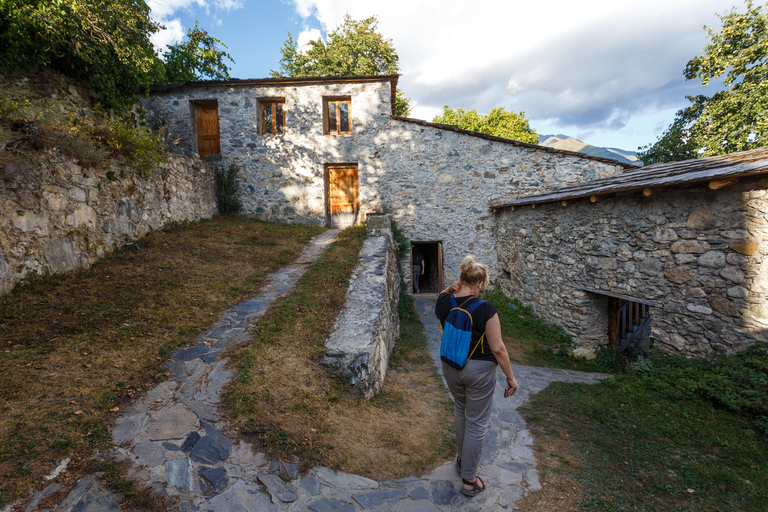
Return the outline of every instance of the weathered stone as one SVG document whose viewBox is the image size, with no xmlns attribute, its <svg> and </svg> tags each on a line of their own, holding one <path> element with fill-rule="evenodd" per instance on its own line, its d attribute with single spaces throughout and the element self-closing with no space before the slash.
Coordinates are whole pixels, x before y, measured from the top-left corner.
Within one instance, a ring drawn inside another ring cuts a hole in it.
<svg viewBox="0 0 768 512">
<path fill-rule="evenodd" d="M 205 494 L 219 493 L 226 488 L 228 481 L 226 471 L 222 468 L 216 468 L 202 467 L 198 469 L 198 473 L 204 480 L 203 482 L 208 490 Z"/>
<path fill-rule="evenodd" d="M 689 311 L 699 313 L 706 315 L 711 315 L 713 310 L 708 307 L 700 305 L 694 304 L 689 304 L 686 306 Z"/>
<path fill-rule="evenodd" d="M 395 505 L 394 512 L 440 512 L 440 509 L 430 502 L 425 500 L 418 500 L 414 501 L 408 500 L 402 500 Z"/>
<path fill-rule="evenodd" d="M 322 498 L 308 504 L 309 509 L 316 512 L 355 512 L 355 507 L 353 504 L 329 498 Z"/>
<path fill-rule="evenodd" d="M 719 272 L 721 276 L 737 284 L 741 284 L 745 281 L 745 277 L 741 270 L 735 267 L 732 266 L 724 268 Z"/>
<path fill-rule="evenodd" d="M 687 225 L 691 228 L 697 230 L 708 230 L 713 228 L 717 225 L 717 220 L 715 211 L 707 209 L 701 209 L 692 213 L 688 216 Z"/>
<path fill-rule="evenodd" d="M 747 310 L 747 315 L 754 320 L 764 325 L 768 325 L 768 307 L 761 305 L 751 305 Z"/>
<path fill-rule="evenodd" d="M 717 251 L 708 251 L 699 257 L 698 261 L 699 265 L 709 268 L 717 269 L 722 268 L 726 265 L 726 259 L 725 255 L 721 252 Z"/>
<path fill-rule="evenodd" d="M 413 500 L 429 500 L 430 496 L 429 491 L 424 487 L 420 485 L 411 491 L 409 495 Z"/>
<path fill-rule="evenodd" d="M 50 272 L 61 273 L 68 272 L 80 267 L 82 261 L 81 257 L 82 253 L 77 246 L 74 241 L 68 238 L 55 238 L 46 243 L 43 251 L 45 264 Z"/>
<path fill-rule="evenodd" d="M 677 234 L 673 229 L 663 228 L 660 227 L 655 229 L 652 238 L 653 241 L 659 243 L 667 243 L 676 241 L 679 238 Z"/>
<path fill-rule="evenodd" d="M 270 502 L 269 498 L 263 493 L 255 483 L 250 482 L 238 481 L 223 492 L 200 504 L 200 509 L 216 512 L 222 511 L 231 512 L 277 512 L 278 508 Z"/>
<path fill-rule="evenodd" d="M 195 428 L 198 424 L 196 415 L 186 407 L 182 405 L 171 405 L 164 408 L 154 416 L 154 419 L 147 431 L 150 440 L 154 441 L 163 440 L 180 439 L 186 435 L 191 428 Z"/>
<path fill-rule="evenodd" d="M 166 464 L 166 479 L 167 483 L 182 492 L 190 492 L 193 488 L 194 483 L 193 470 L 191 459 L 185 455 L 175 460 L 171 461 Z"/>
<path fill-rule="evenodd" d="M 685 253 L 700 254 L 708 251 L 710 247 L 708 243 L 694 240 L 681 240 L 673 243 L 670 247 L 671 253 Z"/>
<path fill-rule="evenodd" d="M 288 503 L 295 501 L 298 496 L 298 492 L 294 486 L 288 483 L 286 483 L 279 477 L 275 475 L 267 474 L 265 475 L 259 475 L 259 480 L 265 485 L 272 496 L 281 502 Z"/>
<path fill-rule="evenodd" d="M 677 284 L 682 284 L 688 282 L 692 277 L 696 275 L 696 271 L 693 269 L 689 269 L 681 267 L 670 269 L 664 271 L 664 276 L 670 281 Z"/>
<path fill-rule="evenodd" d="M 319 467 L 314 469 L 317 478 L 329 486 L 353 490 L 372 489 L 378 488 L 379 484 L 374 480 L 364 477 L 341 472 L 337 472 L 324 467 Z"/>
<path fill-rule="evenodd" d="M 112 429 L 112 435 L 113 443 L 117 446 L 119 446 L 126 442 L 133 440 L 141 427 L 141 426 L 147 414 L 142 412 L 131 416 L 119 418 L 116 422 L 116 426 Z"/>
<path fill-rule="evenodd" d="M 449 481 L 435 481 L 431 483 L 431 490 L 433 503 L 440 506 L 448 505 L 459 495 L 455 488 L 453 482 Z"/>
<path fill-rule="evenodd" d="M 710 304 L 714 310 L 720 313 L 731 316 L 739 316 L 739 310 L 729 301 L 725 299 L 717 298 L 710 298 Z"/>
<path fill-rule="evenodd" d="M 206 430 L 206 435 L 201 438 L 195 445 L 190 454 L 192 460 L 206 464 L 214 464 L 225 460 L 229 455 L 231 447 L 231 443 L 215 425 L 203 420 L 202 423 Z"/>
<path fill-rule="evenodd" d="M 188 434 L 181 446 L 180 450 L 185 453 L 189 453 L 194 447 L 200 439 L 201 437 L 198 432 L 193 431 Z"/>
<path fill-rule="evenodd" d="M 301 479 L 300 484 L 309 496 L 317 496 L 320 492 L 320 484 L 318 480 L 314 475 L 310 473 L 305 476 Z"/>
<path fill-rule="evenodd" d="M 363 508 L 371 508 L 393 499 L 398 499 L 407 496 L 408 492 L 404 489 L 399 488 L 397 489 L 388 489 L 353 495 L 353 499 L 359 503 Z"/>
<path fill-rule="evenodd" d="M 88 475 L 79 481 L 75 487 L 61 503 L 56 507 L 56 511 L 61 512 L 120 512 L 117 495 L 103 488 L 93 475 Z"/>
<path fill-rule="evenodd" d="M 157 466 L 165 462 L 165 459 L 162 448 L 160 444 L 147 441 L 137 444 L 133 450 L 140 464 L 145 467 L 150 467 Z"/>
<path fill-rule="evenodd" d="M 741 286 L 729 287 L 726 292 L 729 297 L 736 298 L 746 298 L 749 294 L 749 290 L 746 288 Z"/>
<path fill-rule="evenodd" d="M 755 241 L 749 240 L 743 240 L 732 243 L 729 247 L 735 251 L 742 254 L 749 256 L 756 254 L 759 248 L 759 244 Z"/>
</svg>

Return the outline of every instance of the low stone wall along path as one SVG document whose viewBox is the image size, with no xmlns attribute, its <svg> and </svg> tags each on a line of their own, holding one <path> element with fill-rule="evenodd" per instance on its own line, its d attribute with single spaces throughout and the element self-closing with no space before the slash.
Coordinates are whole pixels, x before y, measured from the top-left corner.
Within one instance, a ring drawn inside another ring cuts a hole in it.
<svg viewBox="0 0 768 512">
<path fill-rule="evenodd" d="M 513 365 L 520 387 L 518 393 L 510 399 L 503 400 L 504 379 L 500 371 L 492 415 L 479 471 L 489 488 L 472 499 L 461 494 L 461 485 L 454 461 L 446 462 L 426 476 L 382 482 L 317 466 L 303 476 L 298 473 L 298 461 L 269 460 L 244 441 L 226 437 L 227 428 L 218 411 L 221 390 L 233 375 L 221 353 L 225 348 L 250 340 L 246 329 L 256 323 L 270 305 L 290 291 L 306 269 L 336 237 L 337 232 L 329 231 L 315 238 L 296 262 L 274 273 L 257 296 L 227 311 L 213 329 L 200 335 L 197 343 L 177 350 L 168 366 L 173 378 L 156 387 L 125 411 L 113 430 L 114 456 L 125 464 L 132 479 L 177 502 L 181 511 L 275 512 L 442 511 L 512 509 L 513 503 L 528 491 L 540 488 L 532 447 L 533 439 L 516 409 L 519 405 L 554 381 L 594 383 L 607 376 Z M 97 478 L 88 475 L 55 510 L 61 512 L 119 511 L 119 498 L 103 488 Z M 418 298 L 416 305 L 426 330 L 431 353 L 438 364 L 440 329 L 434 314 L 434 299 Z M 34 510 L 43 497 L 61 489 L 57 483 L 38 494 L 28 510 Z"/>
</svg>

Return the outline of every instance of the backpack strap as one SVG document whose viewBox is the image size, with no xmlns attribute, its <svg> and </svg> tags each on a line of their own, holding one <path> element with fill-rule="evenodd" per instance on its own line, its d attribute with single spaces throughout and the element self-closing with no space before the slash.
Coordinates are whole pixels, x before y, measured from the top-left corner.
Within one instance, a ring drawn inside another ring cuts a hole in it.
<svg viewBox="0 0 768 512">
<path fill-rule="evenodd" d="M 475 311 L 475 310 L 486 301 L 480 300 L 482 299 L 477 299 L 476 301 L 469 305 L 466 309 L 472 319 L 471 313 Z M 485 353 L 482 347 L 482 343 L 484 338 L 484 333 L 483 333 L 474 348 L 469 354 L 468 359 L 470 359 L 479 345 L 481 348 L 481 353 Z"/>
</svg>

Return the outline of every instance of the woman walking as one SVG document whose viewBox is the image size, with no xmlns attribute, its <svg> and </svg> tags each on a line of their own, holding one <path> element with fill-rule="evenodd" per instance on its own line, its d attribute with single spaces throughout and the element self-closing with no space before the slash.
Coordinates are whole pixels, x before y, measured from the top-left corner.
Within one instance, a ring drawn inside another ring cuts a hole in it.
<svg viewBox="0 0 768 512">
<path fill-rule="evenodd" d="M 495 306 L 489 302 L 481 301 L 476 296 L 488 285 L 489 279 L 485 266 L 477 262 L 473 256 L 466 256 L 460 264 L 460 280 L 441 292 L 437 300 L 435 311 L 437 317 L 443 326 L 451 310 L 457 306 L 464 310 L 471 307 L 474 302 L 480 301 L 470 314 L 472 322 L 472 334 L 469 359 L 464 367 L 460 370 L 442 361 L 442 367 L 444 376 L 454 400 L 454 417 L 458 451 L 457 462 L 463 485 L 463 493 L 468 496 L 474 496 L 485 489 L 485 483 L 477 474 L 484 439 L 491 410 L 493 394 L 496 382 L 496 367 L 500 366 L 506 377 L 505 397 L 513 395 L 518 387 L 510 363 L 509 357 L 501 335 L 500 321 Z M 456 305 L 452 304 L 452 295 Z"/>
</svg>

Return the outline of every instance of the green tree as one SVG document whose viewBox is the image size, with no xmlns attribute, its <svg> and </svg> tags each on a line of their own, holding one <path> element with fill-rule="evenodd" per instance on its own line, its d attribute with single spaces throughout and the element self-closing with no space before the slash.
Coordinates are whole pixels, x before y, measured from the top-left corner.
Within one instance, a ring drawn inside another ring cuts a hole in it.
<svg viewBox="0 0 768 512">
<path fill-rule="evenodd" d="M 383 37 L 377 30 L 378 21 L 376 16 L 357 21 L 346 15 L 342 24 L 327 35 L 327 43 L 320 38 L 310 42 L 306 51 L 300 51 L 290 32 L 281 49 L 280 70 L 270 72 L 272 77 L 341 76 L 382 75 L 398 74 L 399 70 L 399 58 L 391 40 Z M 411 110 L 409 100 L 398 90 L 395 102 L 395 115 L 407 116 Z"/>
<path fill-rule="evenodd" d="M 718 15 L 722 23 L 720 32 L 705 26 L 710 41 L 700 55 L 689 61 L 684 72 L 686 79 L 700 79 L 705 87 L 712 79 L 725 75 L 724 85 L 728 88 L 709 97 L 702 96 L 690 97 L 691 106 L 679 112 L 674 122 L 655 144 L 640 148 L 641 158 L 647 153 L 651 159 L 660 155 L 672 158 L 691 157 L 690 147 L 702 150 L 702 156 L 719 155 L 768 145 L 768 47 L 768 12 L 761 6 L 756 7 L 748 0 L 746 4 L 746 12 L 740 13 L 734 8 L 729 12 Z"/>
<path fill-rule="evenodd" d="M 125 106 L 127 98 L 134 97 L 140 86 L 150 83 L 157 74 L 157 54 L 148 37 L 159 29 L 159 25 L 152 21 L 147 3 L 141 0 L 0 0 L 0 66 L 12 70 L 17 68 L 31 70 L 45 66 L 87 83 L 103 95 L 104 104 L 111 107 Z"/>
<path fill-rule="evenodd" d="M 466 111 L 460 108 L 455 110 L 445 104 L 443 113 L 435 117 L 431 122 L 442 124 L 453 125 L 465 130 L 473 131 L 533 144 L 538 144 L 538 134 L 530 127 L 529 122 L 522 111 L 518 113 L 506 112 L 503 107 L 497 107 L 493 109 L 486 115 L 478 114 L 477 110 Z"/>
<path fill-rule="evenodd" d="M 219 48 L 227 48 L 227 46 L 218 39 L 210 36 L 206 30 L 199 27 L 197 20 L 194 27 L 188 31 L 186 41 L 170 46 L 164 54 L 165 60 L 163 67 L 164 71 L 163 81 L 175 83 L 194 81 L 203 79 L 220 80 L 226 80 L 230 78 L 228 66 L 224 63 L 225 58 L 234 63 L 230 55 Z"/>
<path fill-rule="evenodd" d="M 700 153 L 701 143 L 692 131 L 691 126 L 701 115 L 705 96 L 692 96 L 687 98 L 693 104 L 678 111 L 673 122 L 655 143 L 638 148 L 638 159 L 642 161 L 644 165 L 649 165 L 666 162 L 681 161 L 698 158 Z"/>
</svg>

